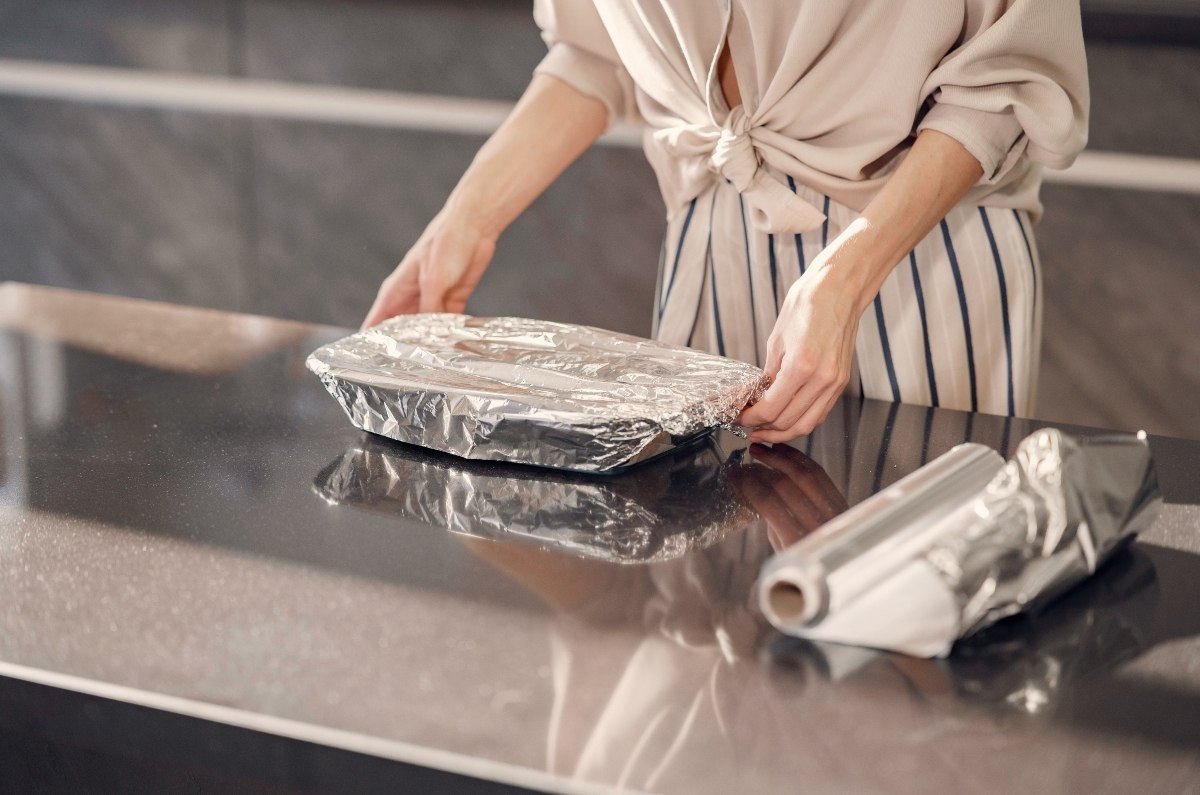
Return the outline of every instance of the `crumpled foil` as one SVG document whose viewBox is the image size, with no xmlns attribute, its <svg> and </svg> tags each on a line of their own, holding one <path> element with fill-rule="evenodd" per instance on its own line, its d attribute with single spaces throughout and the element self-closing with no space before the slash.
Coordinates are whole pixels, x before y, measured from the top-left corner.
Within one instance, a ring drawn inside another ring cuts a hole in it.
<svg viewBox="0 0 1200 795">
<path fill-rule="evenodd" d="M 710 433 L 687 446 L 629 473 L 600 478 L 583 474 L 487 462 L 473 462 L 368 436 L 333 461 L 316 477 L 312 488 L 328 503 L 365 509 L 387 516 L 477 538 L 520 542 L 579 556 L 619 563 L 642 563 L 672 559 L 715 544 L 754 523 L 758 516 L 742 501 L 726 474 L 742 465 L 744 446 L 720 440 Z"/>
<path fill-rule="evenodd" d="M 590 327 L 517 318 L 480 318 L 450 314 L 423 314 L 398 317 L 315 350 L 306 361 L 358 428 L 390 438 L 471 459 L 504 461 L 603 473 L 641 462 L 667 451 L 716 426 L 728 424 L 766 388 L 764 372 L 752 365 L 676 346 Z"/>
<path fill-rule="evenodd" d="M 1111 435 L 1074 438 L 1054 429 L 1042 429 L 1021 442 L 1015 456 L 979 488 L 977 479 L 988 471 L 988 456 L 963 445 L 862 503 L 767 562 L 760 578 L 759 600 L 765 615 L 777 628 L 800 637 L 896 650 L 921 656 L 946 655 L 956 639 L 968 636 L 1007 616 L 1041 607 L 1090 575 L 1119 548 L 1152 522 L 1162 501 L 1145 436 Z"/>
<path fill-rule="evenodd" d="M 957 643 L 951 656 L 920 669 L 925 682 L 937 680 L 962 703 L 986 707 L 993 713 L 1043 719 L 1052 716 L 1086 680 L 1135 658 L 1157 642 L 1152 627 L 1165 623 L 1158 617 L 1160 581 L 1153 559 L 1135 544 L 1128 553 L 1116 553 L 1104 567 L 1103 576 L 1092 577 L 1054 603 L 1054 607 L 1017 622 L 1001 622 Z M 888 660 L 888 655 L 877 650 L 780 635 L 766 647 L 771 660 L 822 680 L 853 684 L 860 673 Z M 868 672 L 864 683 L 875 681 Z"/>
<path fill-rule="evenodd" d="M 970 505 L 969 521 L 944 537 L 926 553 L 926 559 L 960 598 L 964 637 L 1001 619 L 1048 602 L 1095 572 L 1116 550 L 1153 521 L 1162 503 L 1147 441 L 1127 435 L 1073 438 L 1053 429 L 1044 429 L 1025 439 L 1004 469 Z"/>
</svg>

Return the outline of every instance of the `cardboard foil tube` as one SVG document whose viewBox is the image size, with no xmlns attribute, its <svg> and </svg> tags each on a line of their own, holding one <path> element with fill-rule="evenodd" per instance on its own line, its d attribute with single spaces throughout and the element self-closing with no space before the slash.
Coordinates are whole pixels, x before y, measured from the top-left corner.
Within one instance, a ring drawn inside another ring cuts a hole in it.
<svg viewBox="0 0 1200 795">
<path fill-rule="evenodd" d="M 962 444 L 842 514 L 806 538 L 773 557 L 765 567 L 759 585 L 759 602 L 768 621 L 781 630 L 818 625 L 832 611 L 837 611 L 909 563 L 927 548 L 943 520 L 984 488 L 1004 466 L 1004 459 L 991 448 L 976 444 Z"/>
</svg>

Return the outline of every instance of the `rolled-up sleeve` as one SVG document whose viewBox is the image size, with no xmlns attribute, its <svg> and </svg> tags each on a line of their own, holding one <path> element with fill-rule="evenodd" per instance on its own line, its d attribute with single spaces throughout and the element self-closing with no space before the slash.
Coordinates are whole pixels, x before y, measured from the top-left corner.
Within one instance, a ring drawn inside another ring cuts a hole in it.
<svg viewBox="0 0 1200 795">
<path fill-rule="evenodd" d="M 956 139 L 983 165 L 983 182 L 999 182 L 1023 155 L 1050 168 L 1066 168 L 1086 144 L 1089 100 L 1086 64 L 1078 0 L 969 0 L 966 4 L 964 39 L 932 72 L 923 89 L 931 104 L 916 130 L 934 129 Z"/>
<path fill-rule="evenodd" d="M 602 102 L 607 109 L 609 126 L 619 120 L 636 119 L 632 81 L 624 68 L 591 0 L 534 0 L 534 18 L 548 47 L 548 53 L 535 69 L 535 74 L 549 75 L 561 80 L 577 90 Z"/>
</svg>

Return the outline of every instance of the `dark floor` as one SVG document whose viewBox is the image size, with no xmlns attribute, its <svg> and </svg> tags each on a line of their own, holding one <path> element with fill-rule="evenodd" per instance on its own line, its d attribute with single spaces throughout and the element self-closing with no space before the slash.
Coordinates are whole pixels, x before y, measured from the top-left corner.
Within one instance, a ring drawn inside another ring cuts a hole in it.
<svg viewBox="0 0 1200 795">
<path fill-rule="evenodd" d="M 482 140 L 475 137 L 0 96 L 0 277 L 356 326 L 379 283 L 433 215 Z M 524 2 L 461 0 L 325 2 L 317 0 L 0 0 L 0 57 L 219 74 L 507 100 L 515 99 L 544 50 Z M 1200 438 L 1200 196 L 1050 185 L 1043 192 L 1048 211 L 1037 231 L 1046 277 L 1046 338 L 1039 417 Z M 596 147 L 505 235 L 493 266 L 472 303 L 472 312 L 536 315 L 646 333 L 663 221 L 654 181 L 639 151 Z M 1091 145 L 1095 149 L 1200 159 L 1200 49 L 1097 41 L 1088 43 L 1094 94 Z"/>
</svg>

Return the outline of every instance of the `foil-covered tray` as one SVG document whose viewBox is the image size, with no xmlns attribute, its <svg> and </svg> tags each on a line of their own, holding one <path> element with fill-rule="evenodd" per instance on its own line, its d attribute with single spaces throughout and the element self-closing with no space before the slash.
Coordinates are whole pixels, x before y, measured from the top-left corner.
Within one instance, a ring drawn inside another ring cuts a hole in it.
<svg viewBox="0 0 1200 795">
<path fill-rule="evenodd" d="M 449 313 L 400 316 L 322 347 L 311 354 L 306 362 L 359 428 L 390 438 L 470 459 L 503 461 L 593 472 L 610 472 L 653 458 L 732 420 L 765 389 L 765 373 L 753 365 L 680 347 L 590 327 L 518 318 L 479 318 Z"/>
<path fill-rule="evenodd" d="M 1035 611 L 1095 572 L 1112 554 L 1152 521 L 1162 500 L 1145 436 L 1111 435 L 1074 438 L 1054 429 L 1042 429 L 1023 440 L 1009 463 L 982 445 L 962 445 L 846 512 L 767 562 L 760 577 L 759 602 L 769 621 L 785 632 L 804 638 L 895 650 L 919 656 L 944 656 L 955 642 L 1016 613 Z"/>
<path fill-rule="evenodd" d="M 709 434 L 631 472 L 599 478 L 585 474 L 489 462 L 473 462 L 368 435 L 329 464 L 314 480 L 313 490 L 329 504 L 359 508 L 400 520 L 476 538 L 523 543 L 572 555 L 624 564 L 669 560 L 712 545 L 756 522 L 757 516 L 740 497 L 728 474 L 743 466 L 745 444 L 719 434 Z"/>
</svg>

